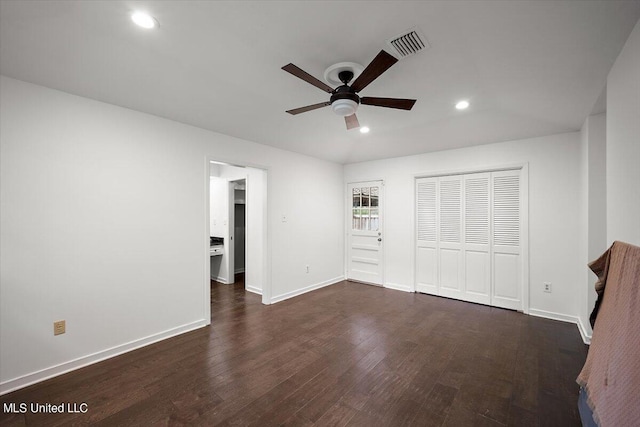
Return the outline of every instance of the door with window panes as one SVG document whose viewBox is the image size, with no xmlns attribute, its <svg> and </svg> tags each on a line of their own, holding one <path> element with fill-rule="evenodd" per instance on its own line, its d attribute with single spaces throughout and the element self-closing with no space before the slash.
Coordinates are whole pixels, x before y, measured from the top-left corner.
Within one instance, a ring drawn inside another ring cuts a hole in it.
<svg viewBox="0 0 640 427">
<path fill-rule="evenodd" d="M 348 252 L 347 279 L 378 285 L 383 285 L 383 250 L 382 221 L 383 181 L 372 181 L 370 182 L 352 183 L 348 185 L 348 193 L 350 201 L 348 208 L 349 223 L 348 230 Z"/>
</svg>

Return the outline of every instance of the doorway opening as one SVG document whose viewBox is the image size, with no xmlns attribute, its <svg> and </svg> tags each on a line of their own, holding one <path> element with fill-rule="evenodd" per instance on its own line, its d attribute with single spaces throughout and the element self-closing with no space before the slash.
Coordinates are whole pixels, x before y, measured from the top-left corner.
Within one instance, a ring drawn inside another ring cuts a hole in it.
<svg viewBox="0 0 640 427">
<path fill-rule="evenodd" d="M 263 304 L 270 304 L 270 287 L 268 270 L 267 231 L 267 170 L 262 168 L 233 164 L 207 158 L 206 201 L 207 220 L 206 225 L 207 256 L 205 280 L 205 300 L 208 308 L 204 309 L 210 314 L 211 286 L 242 286 L 246 291 L 261 295 Z"/>
</svg>

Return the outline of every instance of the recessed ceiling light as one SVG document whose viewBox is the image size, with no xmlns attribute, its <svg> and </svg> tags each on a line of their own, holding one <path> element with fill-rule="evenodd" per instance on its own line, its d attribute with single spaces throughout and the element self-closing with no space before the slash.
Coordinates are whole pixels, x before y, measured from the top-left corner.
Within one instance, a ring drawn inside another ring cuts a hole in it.
<svg viewBox="0 0 640 427">
<path fill-rule="evenodd" d="M 157 24 L 157 21 L 153 17 L 148 14 L 144 12 L 137 11 L 132 14 L 131 17 L 134 23 L 143 28 L 148 29 L 154 28 Z"/>
<path fill-rule="evenodd" d="M 460 101 L 455 105 L 456 109 L 461 110 L 463 110 L 469 107 L 470 103 L 468 101 L 464 100 Z"/>
<path fill-rule="evenodd" d="M 360 128 L 360 132 L 364 134 L 369 133 L 370 129 L 369 127 L 365 126 L 361 127 Z"/>
</svg>

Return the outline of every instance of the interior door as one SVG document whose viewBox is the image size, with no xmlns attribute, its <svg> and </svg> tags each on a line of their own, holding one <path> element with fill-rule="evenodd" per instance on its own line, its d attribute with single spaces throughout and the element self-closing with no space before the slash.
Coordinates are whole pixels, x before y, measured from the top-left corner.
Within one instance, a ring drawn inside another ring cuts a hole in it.
<svg viewBox="0 0 640 427">
<path fill-rule="evenodd" d="M 416 242 L 417 246 L 416 251 L 416 291 L 435 295 L 439 295 L 438 266 L 438 216 L 438 199 L 437 195 L 438 187 L 438 178 L 421 178 L 416 181 L 416 209 L 417 229 Z"/>
<path fill-rule="evenodd" d="M 463 175 L 464 187 L 464 239 L 463 258 L 465 283 L 464 300 L 489 305 L 491 304 L 490 238 L 490 173 L 476 173 Z"/>
<path fill-rule="evenodd" d="M 383 181 L 372 181 L 368 182 L 352 183 L 348 185 L 348 193 L 350 201 L 348 208 L 348 215 L 350 219 L 348 225 L 348 250 L 347 279 L 378 285 L 383 285 L 383 253 L 384 241 L 382 233 L 383 215 Z"/>
<path fill-rule="evenodd" d="M 459 299 L 463 299 L 464 292 L 463 257 L 462 214 L 462 176 L 444 176 L 439 179 L 438 194 L 439 241 L 438 250 L 439 295 Z"/>
<path fill-rule="evenodd" d="M 521 237 L 523 224 L 521 220 L 522 202 L 520 180 L 520 170 L 515 171 L 500 171 L 492 174 L 493 196 L 492 206 L 493 238 L 493 276 L 492 305 L 515 310 L 522 310 L 521 279 L 522 264 L 521 249 Z"/>
</svg>

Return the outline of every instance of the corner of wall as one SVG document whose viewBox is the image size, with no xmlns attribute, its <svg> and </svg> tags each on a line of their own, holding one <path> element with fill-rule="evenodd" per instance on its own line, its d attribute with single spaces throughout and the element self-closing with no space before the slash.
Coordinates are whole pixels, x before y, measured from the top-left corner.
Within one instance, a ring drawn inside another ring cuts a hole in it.
<svg viewBox="0 0 640 427">
<path fill-rule="evenodd" d="M 344 280 L 344 276 L 339 276 L 331 279 L 310 285 L 306 287 L 272 297 L 270 300 L 269 304 L 274 304 L 315 290 L 335 284 Z"/>
<path fill-rule="evenodd" d="M 592 330 L 588 321 L 586 327 L 582 319 L 578 319 L 577 323 L 578 329 L 580 333 L 582 339 L 585 344 L 590 345 L 591 340 L 592 336 Z"/>
<path fill-rule="evenodd" d="M 608 245 L 617 240 L 625 241 L 640 246 L 640 186 L 636 183 L 640 182 L 640 169 L 637 164 L 640 157 L 640 122 L 638 118 L 640 114 L 640 80 L 638 76 L 640 72 L 640 20 L 635 26 L 610 71 L 607 80 L 606 152 L 606 187 L 607 191 L 606 218 L 607 227 L 606 238 Z"/>
</svg>

